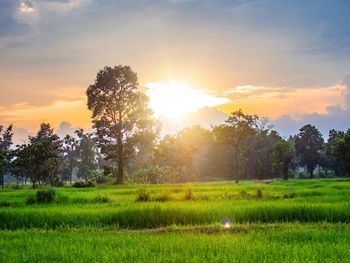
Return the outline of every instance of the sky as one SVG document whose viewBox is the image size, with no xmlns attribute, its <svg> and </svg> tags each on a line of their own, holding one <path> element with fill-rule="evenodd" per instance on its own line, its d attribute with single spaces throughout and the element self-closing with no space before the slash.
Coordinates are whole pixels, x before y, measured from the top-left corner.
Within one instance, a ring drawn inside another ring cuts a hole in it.
<svg viewBox="0 0 350 263">
<path fill-rule="evenodd" d="M 57 132 L 62 135 L 80 127 L 87 129 L 91 127 L 91 113 L 87 110 L 85 92 L 87 87 L 94 81 L 97 71 L 107 65 L 130 65 L 138 74 L 140 86 L 151 96 L 151 104 L 163 124 L 163 134 L 196 124 L 207 126 L 223 122 L 229 113 L 240 108 L 245 112 L 267 117 L 277 130 L 284 136 L 297 133 L 302 125 L 309 123 L 317 126 L 325 136 L 331 128 L 344 130 L 350 127 L 350 15 L 350 1 L 340 0 L 169 0 L 0 0 L 0 125 L 15 124 L 16 140 L 21 140 L 38 129 L 41 122 L 50 122 Z M 174 110 L 169 110 L 169 106 L 183 110 L 181 115 L 174 116 Z"/>
</svg>

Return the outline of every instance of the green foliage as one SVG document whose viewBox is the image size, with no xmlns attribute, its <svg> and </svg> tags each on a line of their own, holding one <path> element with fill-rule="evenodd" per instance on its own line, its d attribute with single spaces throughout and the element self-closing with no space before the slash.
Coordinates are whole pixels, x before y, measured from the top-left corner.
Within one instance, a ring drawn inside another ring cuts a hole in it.
<svg viewBox="0 0 350 263">
<path fill-rule="evenodd" d="M 151 200 L 150 194 L 149 193 L 146 187 L 140 187 L 142 188 L 138 189 L 135 202 L 146 202 Z"/>
<path fill-rule="evenodd" d="M 299 134 L 295 137 L 295 146 L 298 156 L 300 160 L 300 164 L 306 166 L 310 178 L 313 178 L 313 173 L 315 168 L 320 162 L 320 152 L 324 145 L 324 141 L 322 135 L 316 127 L 309 124 L 304 126 L 300 130 Z"/>
<path fill-rule="evenodd" d="M 189 200 L 193 199 L 193 195 L 192 186 L 189 184 L 187 184 L 184 188 L 184 200 Z"/>
<path fill-rule="evenodd" d="M 256 190 L 256 198 L 261 199 L 263 197 L 262 190 L 258 188 Z"/>
<path fill-rule="evenodd" d="M 12 152 L 11 147 L 13 143 L 12 141 L 13 133 L 12 131 L 13 127 L 11 124 L 6 130 L 3 130 L 4 126 L 0 125 L 0 183 L 3 189 L 4 187 L 4 174 L 10 170 L 11 166 L 11 161 L 12 155 L 11 157 Z"/>
<path fill-rule="evenodd" d="M 334 155 L 340 164 L 343 174 L 348 175 L 350 175 L 350 129 L 346 132 L 338 135 L 336 139 L 336 143 L 333 150 L 334 154 Z"/>
<path fill-rule="evenodd" d="M 42 123 L 38 132 L 34 137 L 29 136 L 29 142 L 18 147 L 15 152 L 16 157 L 12 165 L 13 166 L 12 171 L 16 178 L 29 178 L 31 181 L 34 189 L 38 182 L 55 184 L 59 180 L 58 175 L 59 164 L 61 153 L 61 149 L 62 143 L 60 139 L 53 131 L 50 125 L 46 123 Z"/>
<path fill-rule="evenodd" d="M 81 181 L 77 181 L 73 183 L 72 186 L 72 187 L 77 188 L 84 188 L 95 187 L 95 183 L 92 181 L 86 181 L 88 182 Z"/>
<path fill-rule="evenodd" d="M 153 132 L 153 124 L 152 113 L 148 106 L 148 97 L 139 90 L 137 75 L 129 66 L 123 66 L 119 65 L 114 67 L 105 67 L 97 73 L 94 83 L 89 86 L 87 90 L 88 108 L 92 111 L 93 123 L 96 130 L 96 140 L 102 152 L 108 159 L 116 161 L 118 169 L 117 174 L 117 183 L 124 183 L 124 168 L 126 164 L 126 160 L 136 152 L 143 148 L 145 140 L 139 139 L 145 135 Z M 146 136 L 148 139 L 152 137 Z"/>
<path fill-rule="evenodd" d="M 129 179 L 130 183 L 153 184 L 155 184 L 162 183 L 166 173 L 167 172 L 165 168 L 162 168 L 157 165 L 151 165 L 146 168 L 140 169 L 132 174 L 131 175 Z"/>
<path fill-rule="evenodd" d="M 8 201 L 0 201 L 0 207 L 7 207 L 11 206 L 11 203 Z"/>
<path fill-rule="evenodd" d="M 93 198 L 92 201 L 94 203 L 107 203 L 111 201 L 111 199 L 109 197 L 105 196 L 97 196 Z"/>
<path fill-rule="evenodd" d="M 26 202 L 26 204 L 30 205 L 37 204 L 52 203 L 56 200 L 57 194 L 55 190 L 50 188 L 49 189 L 45 189 L 37 191 L 35 195 L 29 196 L 29 197 Z"/>
<path fill-rule="evenodd" d="M 292 143 L 291 143 L 287 141 L 280 141 L 274 145 L 272 156 L 271 156 L 273 163 L 274 168 L 281 169 L 283 174 L 283 179 L 288 179 L 288 172 L 293 158 L 295 154 L 295 149 Z"/>
</svg>

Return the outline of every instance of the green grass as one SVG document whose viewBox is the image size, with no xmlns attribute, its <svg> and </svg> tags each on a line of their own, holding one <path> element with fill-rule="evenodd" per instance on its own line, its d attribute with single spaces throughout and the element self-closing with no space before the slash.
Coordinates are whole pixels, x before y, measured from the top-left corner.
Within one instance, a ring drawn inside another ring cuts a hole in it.
<svg viewBox="0 0 350 263">
<path fill-rule="evenodd" d="M 16 190 L 8 188 L 0 191 L 0 218 L 0 261 L 5 262 L 89 261 L 180 262 L 202 262 L 206 259 L 212 262 L 283 262 L 310 262 L 339 261 L 346 262 L 350 257 L 350 181 L 345 179 L 323 179 L 321 180 L 303 180 L 275 181 L 267 183 L 243 182 L 236 184 L 232 182 L 177 185 L 151 185 L 140 191 L 145 186 L 131 185 L 116 186 L 109 185 L 92 188 L 58 188 L 56 198 L 50 203 L 29 205 L 25 202 L 36 194 L 37 190 L 27 189 Z M 220 223 L 225 219 L 230 219 L 235 226 L 232 230 L 224 230 Z M 140 193 L 146 194 L 147 198 L 139 198 Z"/>
<path fill-rule="evenodd" d="M 37 229 L 28 230 L 0 231 L 0 258 L 2 262 L 137 262 L 341 262 L 349 262 L 350 256 L 350 229 L 348 225 L 337 224 L 333 225 L 325 224 L 309 225 L 291 224 L 265 226 L 256 227 L 242 226 L 243 231 L 220 231 L 215 233 L 182 231 L 175 232 L 120 232 L 107 229 L 100 229 L 94 228 L 43 230 Z"/>
</svg>

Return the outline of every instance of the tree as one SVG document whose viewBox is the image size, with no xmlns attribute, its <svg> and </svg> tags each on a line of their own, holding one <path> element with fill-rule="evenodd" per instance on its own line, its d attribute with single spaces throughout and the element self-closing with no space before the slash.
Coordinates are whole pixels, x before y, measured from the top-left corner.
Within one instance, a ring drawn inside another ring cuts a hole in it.
<svg viewBox="0 0 350 263">
<path fill-rule="evenodd" d="M 340 164 L 341 170 L 344 174 L 349 176 L 350 174 L 350 128 L 347 132 L 338 134 L 337 138 L 336 139 L 336 143 L 333 152 L 336 159 Z"/>
<path fill-rule="evenodd" d="M 212 140 L 212 135 L 210 131 L 198 126 L 194 126 L 192 127 L 183 129 L 174 136 L 168 135 L 163 138 L 158 144 L 154 152 L 153 164 L 162 168 L 163 169 L 171 171 L 174 177 L 170 178 L 172 182 L 179 182 L 190 181 L 194 176 L 197 177 L 202 170 L 208 151 L 208 147 Z"/>
<path fill-rule="evenodd" d="M 17 147 L 15 151 L 15 159 L 13 163 L 13 173 L 18 178 L 29 178 L 32 183 L 34 189 L 37 183 L 47 183 L 56 184 L 58 180 L 57 174 L 58 170 L 61 150 L 61 141 L 57 135 L 53 133 L 53 130 L 49 124 L 43 123 L 35 137 L 29 136 L 29 142 Z"/>
<path fill-rule="evenodd" d="M 324 142 L 322 135 L 316 127 L 309 124 L 304 126 L 300 130 L 299 134 L 295 137 L 295 146 L 301 165 L 305 165 L 310 178 L 313 178 L 313 172 L 316 167 L 319 163 L 320 159 L 320 151 L 322 150 Z"/>
<path fill-rule="evenodd" d="M 344 132 L 342 131 L 337 131 L 333 129 L 329 131 L 329 136 L 327 142 L 324 146 L 324 149 L 321 156 L 321 166 L 326 170 L 326 174 L 328 169 L 333 170 L 336 176 L 340 176 L 340 164 L 335 155 L 335 151 L 338 143 L 337 140 L 343 136 L 344 136 Z"/>
<path fill-rule="evenodd" d="M 3 130 L 4 127 L 0 125 L 0 182 L 3 189 L 4 187 L 4 177 L 6 172 L 9 171 L 11 162 L 11 145 L 13 144 L 12 139 L 13 133 L 12 131 L 13 127 L 11 124 L 7 129 Z"/>
<path fill-rule="evenodd" d="M 241 178 L 242 180 L 244 173 L 247 177 L 247 163 L 248 157 L 247 157 L 249 146 L 250 141 L 251 143 L 251 138 L 255 136 L 259 131 L 263 129 L 265 123 L 265 119 L 261 119 L 256 115 L 244 114 L 240 108 L 238 111 L 232 112 L 228 119 L 226 120 L 226 124 L 221 125 L 213 127 L 214 138 L 215 142 L 220 144 L 229 145 L 233 148 L 227 153 L 232 156 L 232 167 L 231 171 L 233 172 L 232 177 L 238 182 Z"/>
<path fill-rule="evenodd" d="M 87 88 L 88 108 L 92 111 L 93 125 L 96 130 L 97 142 L 106 158 L 117 161 L 117 183 L 123 183 L 123 179 L 125 160 L 127 157 L 125 148 L 127 144 L 130 149 L 131 138 L 136 134 L 140 134 L 152 124 L 152 112 L 148 107 L 148 98 L 144 93 L 140 92 L 138 85 L 137 74 L 131 70 L 129 66 L 106 67 L 98 72 L 94 83 Z"/>
<path fill-rule="evenodd" d="M 92 134 L 88 133 L 84 133 L 84 129 L 80 129 L 75 132 L 77 135 L 79 139 L 78 141 L 78 145 L 76 149 L 77 153 L 77 166 L 78 170 L 77 177 L 82 178 L 86 181 L 91 178 L 93 177 L 94 170 L 98 169 L 97 168 L 97 156 L 98 150 L 96 145 L 92 137 Z"/>
<path fill-rule="evenodd" d="M 288 173 L 290 166 L 295 154 L 295 149 L 292 143 L 291 143 L 287 141 L 281 141 L 277 143 L 276 143 L 273 149 L 272 159 L 273 163 L 273 166 L 278 169 L 282 169 L 283 177 L 286 180 L 288 180 Z"/>
<path fill-rule="evenodd" d="M 73 137 L 69 135 L 67 135 L 63 138 L 62 153 L 61 159 L 60 163 L 59 172 L 62 181 L 67 181 L 69 180 L 71 184 L 72 182 L 72 176 L 74 169 L 77 165 L 78 159 L 78 144 L 77 140 Z"/>
</svg>

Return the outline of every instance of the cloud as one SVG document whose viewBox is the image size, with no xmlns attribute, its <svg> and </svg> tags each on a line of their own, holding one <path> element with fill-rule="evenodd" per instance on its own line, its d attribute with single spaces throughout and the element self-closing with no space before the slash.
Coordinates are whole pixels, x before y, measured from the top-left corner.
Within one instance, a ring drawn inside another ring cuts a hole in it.
<svg viewBox="0 0 350 263">
<path fill-rule="evenodd" d="M 30 1 L 21 1 L 15 16 L 18 21 L 28 24 L 34 27 L 38 26 L 43 20 L 46 24 L 48 20 L 52 20 L 58 15 L 63 15 L 76 9 L 88 2 L 88 0 L 53 0 L 49 1 L 45 0 L 32 0 Z"/>
<path fill-rule="evenodd" d="M 326 139 L 330 129 L 342 130 L 346 130 L 350 128 L 350 75 L 345 77 L 342 84 L 346 89 L 342 92 L 343 100 L 343 105 L 336 104 L 328 106 L 325 113 L 304 113 L 297 117 L 293 117 L 289 115 L 284 115 L 272 121 L 273 126 L 274 125 L 275 129 L 279 131 L 283 136 L 287 136 L 297 134 L 301 127 L 307 124 L 311 124 L 316 126 L 321 132 Z"/>
<path fill-rule="evenodd" d="M 64 121 L 62 122 L 61 122 L 58 128 L 55 132 L 56 134 L 62 138 L 66 136 L 66 135 L 70 135 L 73 136 L 75 131 L 77 130 L 77 128 L 73 128 L 71 123 L 67 122 L 68 121 Z"/>
<path fill-rule="evenodd" d="M 14 145 L 19 145 L 25 143 L 27 140 L 28 142 L 28 136 L 33 136 L 34 134 L 34 133 L 29 131 L 26 129 L 20 127 L 14 126 L 13 131 L 14 133 L 13 137 L 13 141 Z"/>
</svg>

